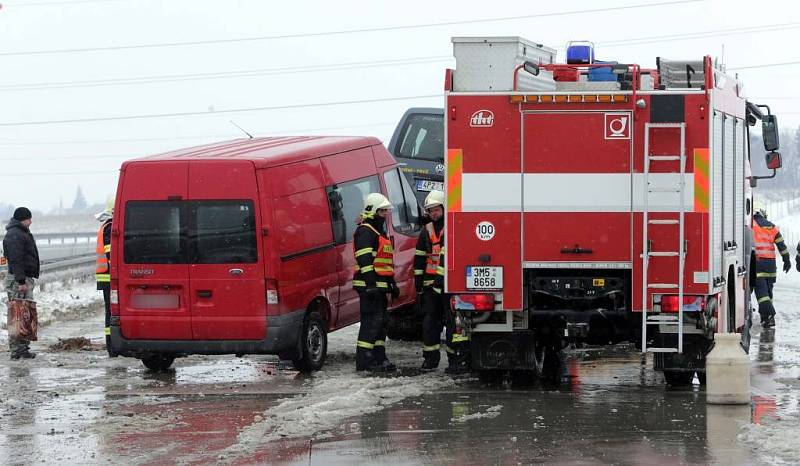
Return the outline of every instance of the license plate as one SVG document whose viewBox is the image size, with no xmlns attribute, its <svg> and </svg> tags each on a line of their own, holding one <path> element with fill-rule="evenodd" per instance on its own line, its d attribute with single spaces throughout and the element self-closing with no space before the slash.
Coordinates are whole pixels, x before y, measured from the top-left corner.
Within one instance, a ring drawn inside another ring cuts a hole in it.
<svg viewBox="0 0 800 466">
<path fill-rule="evenodd" d="M 466 270 L 466 288 L 470 290 L 499 290 L 503 288 L 503 267 L 491 266 L 468 266 Z"/>
<path fill-rule="evenodd" d="M 443 191 L 443 182 L 439 181 L 427 180 L 416 180 L 416 186 L 418 191 L 429 191 L 436 190 Z"/>
</svg>

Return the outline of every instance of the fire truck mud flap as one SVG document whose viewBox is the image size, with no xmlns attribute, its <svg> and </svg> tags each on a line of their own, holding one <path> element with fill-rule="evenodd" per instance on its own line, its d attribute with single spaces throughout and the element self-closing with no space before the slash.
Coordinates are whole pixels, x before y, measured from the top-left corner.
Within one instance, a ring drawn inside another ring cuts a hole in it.
<svg viewBox="0 0 800 466">
<path fill-rule="evenodd" d="M 267 336 L 262 340 L 135 340 L 127 339 L 122 335 L 119 323 L 112 320 L 110 340 L 114 353 L 120 356 L 139 357 L 155 354 L 172 354 L 176 356 L 184 356 L 194 354 L 214 355 L 223 354 L 276 354 L 296 349 L 305 314 L 305 310 L 297 310 L 283 315 L 267 317 Z"/>
</svg>

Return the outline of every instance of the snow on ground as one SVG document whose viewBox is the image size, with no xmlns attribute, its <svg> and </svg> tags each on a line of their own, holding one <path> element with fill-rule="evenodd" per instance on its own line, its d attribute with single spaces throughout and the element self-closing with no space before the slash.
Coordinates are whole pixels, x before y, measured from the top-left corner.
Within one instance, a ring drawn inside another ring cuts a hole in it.
<svg viewBox="0 0 800 466">
<path fill-rule="evenodd" d="M 484 411 L 471 414 L 467 414 L 456 417 L 453 420 L 454 423 L 461 423 L 473 420 L 485 418 L 493 418 L 497 417 L 501 414 L 503 407 L 502 405 L 496 405 L 488 408 Z"/>
<path fill-rule="evenodd" d="M 37 303 L 38 320 L 40 325 L 47 325 L 57 321 L 75 317 L 88 311 L 97 309 L 102 303 L 102 293 L 96 289 L 96 284 L 93 280 L 65 279 L 61 281 L 47 283 L 44 292 L 37 288 L 34 292 L 34 298 Z M 6 318 L 1 318 L 0 323 L 0 344 L 4 345 L 8 338 L 6 327 Z M 0 309 L 6 309 L 7 295 L 4 291 L 0 296 Z"/>
<path fill-rule="evenodd" d="M 774 291 L 774 301 L 776 309 L 776 326 L 772 348 L 767 354 L 762 354 L 758 349 L 758 341 L 751 348 L 751 360 L 761 361 L 765 358 L 771 358 L 776 373 L 772 376 L 777 384 L 776 392 L 761 395 L 754 389 L 755 394 L 775 402 L 774 412 L 754 420 L 760 423 L 747 423 L 742 426 L 739 439 L 751 445 L 764 462 L 772 464 L 796 464 L 800 455 L 800 444 L 797 437 L 800 432 L 800 379 L 800 306 L 800 273 L 793 269 L 789 274 L 780 273 Z"/>
<path fill-rule="evenodd" d="M 371 375 L 355 372 L 355 346 L 359 325 L 356 324 L 329 335 L 329 355 L 325 368 L 312 376 L 310 389 L 304 394 L 279 400 L 276 405 L 266 410 L 259 420 L 243 429 L 238 436 L 237 442 L 221 454 L 221 458 L 235 457 L 238 453 L 250 451 L 271 441 L 309 436 L 323 438 L 350 418 L 379 411 L 406 398 L 418 396 L 452 386 L 457 382 L 442 373 L 447 360 L 444 358 L 438 372 L 415 376 L 389 375 Z M 419 342 L 404 342 L 389 340 L 387 344 L 387 356 L 401 368 L 418 367 L 423 362 Z"/>
</svg>

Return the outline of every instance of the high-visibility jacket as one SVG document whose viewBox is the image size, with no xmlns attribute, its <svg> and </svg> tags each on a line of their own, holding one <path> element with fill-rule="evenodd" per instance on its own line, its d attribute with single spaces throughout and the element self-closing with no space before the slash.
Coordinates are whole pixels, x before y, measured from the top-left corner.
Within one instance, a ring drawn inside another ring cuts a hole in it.
<svg viewBox="0 0 800 466">
<path fill-rule="evenodd" d="M 373 288 L 375 287 L 389 289 L 389 283 L 393 281 L 394 274 L 393 261 L 393 247 L 390 239 L 383 234 L 366 220 L 356 228 L 354 235 L 354 254 L 356 262 L 353 281 L 354 288 L 359 289 Z"/>
<path fill-rule="evenodd" d="M 432 222 L 428 223 L 418 239 L 415 252 L 414 269 L 415 280 L 422 280 L 422 287 L 432 287 L 437 278 L 444 275 L 444 271 L 442 257 L 444 242 L 444 236 L 443 219 L 437 222 Z M 441 292 L 440 287 L 436 287 L 435 291 Z"/>
<path fill-rule="evenodd" d="M 96 246 L 96 280 L 98 284 L 105 283 L 110 283 L 110 262 L 111 246 L 110 242 L 112 221 L 108 220 L 102 224 L 97 233 Z"/>
<path fill-rule="evenodd" d="M 786 261 L 790 258 L 790 254 L 788 250 L 777 226 L 776 226 L 761 216 L 754 216 L 753 231 L 757 261 L 757 278 L 774 278 L 777 276 L 775 263 L 775 246 Z"/>
</svg>

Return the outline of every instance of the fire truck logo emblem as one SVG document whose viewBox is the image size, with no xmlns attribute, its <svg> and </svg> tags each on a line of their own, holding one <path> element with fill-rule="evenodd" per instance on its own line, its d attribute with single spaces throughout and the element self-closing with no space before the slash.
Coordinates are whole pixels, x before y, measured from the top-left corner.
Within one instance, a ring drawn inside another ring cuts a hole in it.
<svg viewBox="0 0 800 466">
<path fill-rule="evenodd" d="M 473 113 L 470 119 L 470 127 L 492 127 L 494 122 L 494 115 L 492 111 L 483 109 L 477 111 Z"/>
<path fill-rule="evenodd" d="M 605 139 L 630 139 L 630 114 L 609 113 L 605 113 Z"/>
</svg>

